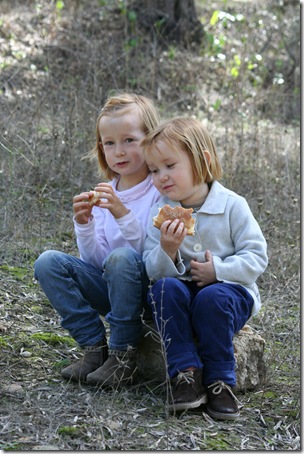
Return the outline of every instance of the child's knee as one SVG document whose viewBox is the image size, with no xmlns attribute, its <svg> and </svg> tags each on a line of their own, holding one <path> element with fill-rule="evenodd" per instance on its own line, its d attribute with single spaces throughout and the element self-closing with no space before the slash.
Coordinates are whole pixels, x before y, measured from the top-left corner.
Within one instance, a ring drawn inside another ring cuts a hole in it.
<svg viewBox="0 0 304 454">
<path fill-rule="evenodd" d="M 203 309 L 208 312 L 212 312 L 222 308 L 227 304 L 227 296 L 221 287 L 215 284 L 216 285 L 210 285 L 204 288 L 199 292 L 198 297 Z"/>
<path fill-rule="evenodd" d="M 46 271 L 51 268 L 54 258 L 57 252 L 58 251 L 48 250 L 40 254 L 40 255 L 37 259 L 34 264 L 34 275 L 35 279 L 39 280 L 39 276 Z"/>
<path fill-rule="evenodd" d="M 189 303 L 189 295 L 187 289 L 183 283 L 179 280 L 171 277 L 167 277 L 159 280 L 155 283 L 153 285 L 149 291 L 148 300 L 150 304 L 156 303 L 161 306 L 163 303 L 168 307 L 172 307 L 176 305 L 187 304 Z"/>
<path fill-rule="evenodd" d="M 119 272 L 120 269 L 122 273 L 128 266 L 137 266 L 141 260 L 139 254 L 133 250 L 129 248 L 122 247 L 118 248 L 111 252 L 104 262 L 104 267 L 107 272 Z"/>
</svg>

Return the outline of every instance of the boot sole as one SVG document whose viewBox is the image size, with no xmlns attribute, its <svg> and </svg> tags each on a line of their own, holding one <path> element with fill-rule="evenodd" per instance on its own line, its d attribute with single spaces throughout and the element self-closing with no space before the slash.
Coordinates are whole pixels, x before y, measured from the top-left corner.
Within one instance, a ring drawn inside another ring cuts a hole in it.
<svg viewBox="0 0 304 454">
<path fill-rule="evenodd" d="M 137 377 L 137 374 L 135 370 L 132 375 L 130 377 L 113 380 L 111 382 L 111 376 L 104 379 L 93 379 L 89 377 L 90 373 L 86 379 L 86 383 L 90 386 L 102 388 L 106 388 L 110 389 L 112 388 L 116 389 L 120 387 L 127 386 L 132 386 Z"/>
<path fill-rule="evenodd" d="M 239 418 L 240 417 L 240 413 L 239 411 L 236 413 L 229 413 L 217 412 L 209 408 L 207 404 L 206 411 L 210 417 L 221 420 L 234 420 Z"/>
<path fill-rule="evenodd" d="M 182 402 L 175 404 L 167 404 L 166 407 L 169 411 L 173 412 L 185 410 L 192 409 L 196 408 L 203 404 L 207 402 L 207 395 L 203 395 L 201 398 L 196 400 L 197 401 L 189 402 Z"/>
</svg>

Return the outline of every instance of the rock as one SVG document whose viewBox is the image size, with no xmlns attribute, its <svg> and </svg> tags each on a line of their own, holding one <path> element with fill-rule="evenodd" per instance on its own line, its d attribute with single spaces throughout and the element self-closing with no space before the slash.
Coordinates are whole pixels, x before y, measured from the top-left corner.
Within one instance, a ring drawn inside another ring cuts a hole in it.
<svg viewBox="0 0 304 454">
<path fill-rule="evenodd" d="M 164 358 L 164 354 L 158 333 L 155 325 L 152 323 L 148 325 L 144 325 L 143 335 L 138 346 L 138 354 L 137 365 L 139 373 L 143 381 L 154 381 L 160 383 L 166 381 L 166 366 Z"/>
<path fill-rule="evenodd" d="M 264 353 L 265 344 L 265 340 L 248 325 L 246 325 L 234 336 L 234 344 L 236 363 L 236 370 L 237 380 L 236 389 L 240 391 L 253 390 L 264 383 L 266 374 L 266 365 Z"/>
<path fill-rule="evenodd" d="M 237 381 L 236 390 L 241 391 L 251 390 L 255 389 L 264 382 L 266 367 L 264 355 L 265 340 L 250 327 L 250 326 L 245 325 L 243 329 L 234 336 L 234 344 L 236 363 L 236 369 Z M 147 382 L 152 381 L 161 383 L 166 381 L 166 367 L 160 339 L 155 324 L 144 325 L 144 331 L 143 336 L 138 346 L 138 358 L 137 365 L 141 380 Z"/>
<path fill-rule="evenodd" d="M 24 391 L 22 386 L 18 383 L 10 383 L 12 384 L 7 384 L 3 386 L 0 390 L 2 392 L 5 394 L 13 395 L 16 394 L 18 395 L 23 394 Z"/>
</svg>

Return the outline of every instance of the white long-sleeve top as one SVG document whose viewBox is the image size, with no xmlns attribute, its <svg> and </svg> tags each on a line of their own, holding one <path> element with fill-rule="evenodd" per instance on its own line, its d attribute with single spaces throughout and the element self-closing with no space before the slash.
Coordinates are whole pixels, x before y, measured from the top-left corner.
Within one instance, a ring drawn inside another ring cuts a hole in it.
<svg viewBox="0 0 304 454">
<path fill-rule="evenodd" d="M 120 247 L 128 247 L 141 254 L 143 250 L 144 241 L 146 236 L 146 230 L 151 206 L 161 197 L 153 184 L 150 173 L 146 179 L 134 187 L 127 190 L 121 191 L 116 191 L 117 179 L 112 180 L 111 184 L 122 202 L 130 211 L 124 216 L 116 220 L 108 209 L 98 207 L 94 206 L 92 210 L 92 219 L 86 224 L 79 224 L 73 218 L 78 249 L 82 260 L 93 265 L 100 269 L 104 260 L 113 249 Z"/>
<path fill-rule="evenodd" d="M 266 268 L 268 263 L 266 242 L 260 228 L 244 198 L 227 189 L 215 180 L 204 203 L 196 214 L 195 236 L 186 236 L 178 251 L 176 264 L 172 260 L 160 246 L 160 231 L 154 227 L 152 217 L 158 214 L 158 208 L 166 204 L 173 206 L 181 205 L 180 203 L 172 201 L 166 197 L 162 197 L 151 209 L 150 217 L 144 249 L 143 258 L 149 278 L 155 281 L 164 277 L 173 277 L 183 280 L 193 280 L 190 271 L 190 261 L 194 259 L 200 262 L 205 262 L 205 251 L 209 249 L 212 254 L 217 281 L 239 284 L 246 288 L 252 296 L 254 300 L 252 315 L 254 315 L 259 311 L 261 304 L 259 292 L 256 281 Z M 201 252 L 195 252 L 194 248 L 195 244 L 201 244 L 202 248 Z"/>
</svg>

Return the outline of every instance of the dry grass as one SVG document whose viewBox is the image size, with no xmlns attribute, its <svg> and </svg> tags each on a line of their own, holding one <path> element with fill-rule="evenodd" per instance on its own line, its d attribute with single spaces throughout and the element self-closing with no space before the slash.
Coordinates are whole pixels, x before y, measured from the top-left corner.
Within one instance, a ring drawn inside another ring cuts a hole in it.
<svg viewBox="0 0 304 454">
<path fill-rule="evenodd" d="M 143 37 L 136 48 L 128 49 L 125 45 L 129 36 L 126 19 L 115 7 L 117 2 L 106 2 L 102 9 L 98 2 L 66 1 L 63 11 L 57 11 L 53 2 L 29 0 L 22 2 L 3 0 L 0 30 L 2 76 L 2 92 L 0 97 L 1 159 L 0 189 L 4 202 L 0 205 L 1 223 L 0 314 L 1 386 L 0 449 L 11 450 L 47 449 L 68 450 L 300 450 L 300 444 L 300 179 L 300 145 L 297 91 L 266 83 L 253 87 L 245 70 L 237 80 L 230 78 L 222 61 L 213 61 L 206 54 L 170 48 L 164 50 Z M 246 197 L 268 241 L 270 264 L 260 281 L 263 308 L 250 324 L 265 338 L 268 369 L 265 387 L 239 396 L 245 405 L 241 420 L 236 422 L 216 422 L 202 412 L 184 413 L 178 418 L 166 415 L 164 407 L 165 388 L 150 384 L 115 392 L 95 391 L 89 387 L 63 382 L 59 369 L 78 354 L 77 346 L 60 327 L 59 319 L 33 279 L 32 268 L 35 258 L 45 249 L 54 248 L 77 254 L 71 220 L 73 195 L 99 181 L 93 164 L 80 159 L 93 145 L 95 118 L 107 91 L 113 88 L 136 89 L 153 97 L 159 104 L 164 115 L 193 113 L 204 120 L 215 138 L 225 171 L 224 184 Z M 281 30 L 272 29 L 273 19 L 263 13 L 273 2 L 235 2 L 229 11 L 240 12 L 254 24 L 263 18 L 271 43 L 263 57 L 270 66 L 275 50 L 285 66 L 291 62 L 290 56 L 277 49 Z M 242 48 L 242 57 L 261 50 L 266 38 L 244 23 L 244 30 L 239 29 L 239 36 L 250 35 Z M 295 25 L 296 7 L 290 2 L 284 17 L 285 33 Z M 233 56 L 233 45 L 240 51 L 233 27 L 224 31 L 230 44 L 227 55 Z M 204 15 L 209 18 L 213 10 L 210 5 L 204 5 Z M 218 0 L 219 9 L 225 9 L 224 2 Z"/>
</svg>

